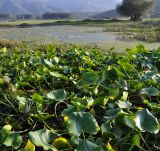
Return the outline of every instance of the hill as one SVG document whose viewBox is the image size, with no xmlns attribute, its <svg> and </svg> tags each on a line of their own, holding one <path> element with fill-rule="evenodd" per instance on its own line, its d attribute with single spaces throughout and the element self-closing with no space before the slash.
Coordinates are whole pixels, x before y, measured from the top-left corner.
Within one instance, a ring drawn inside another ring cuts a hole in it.
<svg viewBox="0 0 160 151">
<path fill-rule="evenodd" d="M 99 0 L 58 0 L 0 0 L 0 13 L 22 14 L 41 14 L 45 12 L 86 12 L 103 12 L 103 11 L 115 8 L 116 5 L 119 0 L 112 0 L 112 2 L 108 2 L 107 0 L 101 0 L 101 2 L 99 2 Z"/>
<path fill-rule="evenodd" d="M 94 18 L 115 18 L 120 17 L 120 14 L 117 13 L 115 9 L 116 5 L 122 1 L 120 0 L 113 0 L 109 2 L 106 0 L 100 0 L 102 1 L 96 0 L 49 0 L 0 0 L 0 13 L 21 14 L 42 14 L 45 12 L 71 12 L 79 16 L 84 18 L 90 16 L 90 13 L 93 17 Z M 156 0 L 155 8 L 153 12 L 151 14 L 152 17 L 160 17 L 160 0 Z M 96 13 L 94 12 L 98 12 L 97 15 L 93 15 Z"/>
<path fill-rule="evenodd" d="M 56 7 L 52 6 L 51 6 L 41 0 L 0 0 L 0 13 L 4 13 L 5 15 L 5 13 L 20 14 L 41 14 L 45 12 L 52 11 L 52 12 L 56 11 L 60 11 L 62 10 Z"/>
<path fill-rule="evenodd" d="M 121 15 L 114 9 L 112 10 L 106 11 L 95 15 L 90 18 L 97 19 L 101 19 L 114 18 L 119 18 Z"/>
</svg>

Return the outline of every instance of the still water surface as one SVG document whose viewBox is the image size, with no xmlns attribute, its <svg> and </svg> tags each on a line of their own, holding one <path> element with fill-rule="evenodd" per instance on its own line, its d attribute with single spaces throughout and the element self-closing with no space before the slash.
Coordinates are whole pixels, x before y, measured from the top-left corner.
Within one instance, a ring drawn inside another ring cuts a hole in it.
<svg viewBox="0 0 160 151">
<path fill-rule="evenodd" d="M 57 43 L 57 41 L 65 43 L 88 43 L 107 42 L 112 42 L 116 40 L 116 36 L 110 33 L 103 32 L 103 28 L 101 27 L 92 27 L 68 26 L 64 25 L 66 26 L 55 26 L 41 27 L 21 28 L 1 28 L 0 31 L 0 38 L 5 38 L 11 40 L 20 40 L 29 42 L 44 43 L 52 43 L 56 41 Z"/>
</svg>

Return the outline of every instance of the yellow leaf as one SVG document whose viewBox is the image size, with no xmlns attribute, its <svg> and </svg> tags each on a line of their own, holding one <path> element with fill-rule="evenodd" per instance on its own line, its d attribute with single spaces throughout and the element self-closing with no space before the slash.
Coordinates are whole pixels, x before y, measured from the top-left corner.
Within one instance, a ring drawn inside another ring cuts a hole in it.
<svg viewBox="0 0 160 151">
<path fill-rule="evenodd" d="M 64 122 L 68 122 L 69 118 L 70 117 L 66 116 L 64 118 Z"/>
<path fill-rule="evenodd" d="M 25 151 L 35 151 L 35 145 L 33 144 L 32 143 L 29 139 L 25 147 Z"/>
<path fill-rule="evenodd" d="M 8 52 L 7 51 L 7 48 L 5 47 L 0 50 L 4 53 Z"/>
<path fill-rule="evenodd" d="M 106 144 L 106 151 L 115 151 L 112 147 L 108 141 Z"/>
<path fill-rule="evenodd" d="M 4 79 L 2 78 L 0 78 L 0 85 L 3 85 L 4 83 Z"/>
<path fill-rule="evenodd" d="M 8 131 L 11 131 L 12 127 L 11 125 L 6 125 L 2 128 Z"/>
<path fill-rule="evenodd" d="M 71 146 L 66 138 L 60 137 L 56 139 L 55 139 L 53 143 L 51 144 L 59 150 L 70 149 L 71 149 Z"/>
</svg>

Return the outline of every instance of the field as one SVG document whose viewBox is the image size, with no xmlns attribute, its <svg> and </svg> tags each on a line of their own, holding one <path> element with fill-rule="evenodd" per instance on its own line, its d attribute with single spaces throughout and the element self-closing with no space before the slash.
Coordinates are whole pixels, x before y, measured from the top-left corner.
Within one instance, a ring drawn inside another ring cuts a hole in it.
<svg viewBox="0 0 160 151">
<path fill-rule="evenodd" d="M 31 25 L 36 25 L 48 23 L 52 23 L 58 21 L 56 20 L 14 20 L 16 21 L 12 20 L 14 21 L 1 21 L 0 23 L 0 27 L 14 27 L 20 25 L 26 24 Z"/>
<path fill-rule="evenodd" d="M 0 22 L 0 109 L 0 150 L 5 151 L 44 151 L 48 150 L 55 151 L 156 151 L 160 150 L 160 70 L 159 19 L 146 19 L 142 22 L 132 22 L 125 20 L 115 20 L 92 20 L 74 21 L 38 20 L 24 21 Z"/>
</svg>

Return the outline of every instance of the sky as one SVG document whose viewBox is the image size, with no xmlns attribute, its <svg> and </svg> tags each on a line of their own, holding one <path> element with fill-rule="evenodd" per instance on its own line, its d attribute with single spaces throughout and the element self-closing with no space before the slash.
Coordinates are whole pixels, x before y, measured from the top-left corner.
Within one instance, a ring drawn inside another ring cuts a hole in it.
<svg viewBox="0 0 160 151">
<path fill-rule="evenodd" d="M 112 9 L 114 9 L 118 3 L 119 3 L 123 0 L 43 0 L 43 1 L 60 8 L 65 8 L 67 10 L 74 10 L 75 12 L 76 8 L 78 10 L 82 9 L 83 11 L 83 9 L 87 10 L 87 8 L 93 10 L 95 7 L 95 11 L 104 11 Z"/>
</svg>

